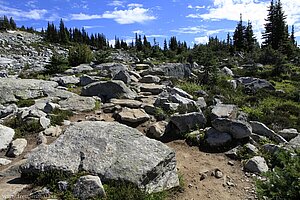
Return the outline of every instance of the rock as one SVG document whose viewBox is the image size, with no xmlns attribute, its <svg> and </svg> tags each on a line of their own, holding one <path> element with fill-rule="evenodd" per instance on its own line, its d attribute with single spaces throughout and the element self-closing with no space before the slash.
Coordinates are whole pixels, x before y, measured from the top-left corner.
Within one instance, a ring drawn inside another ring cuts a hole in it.
<svg viewBox="0 0 300 200">
<path fill-rule="evenodd" d="M 17 102 L 19 98 L 20 99 L 32 99 L 44 96 L 46 91 L 52 89 L 53 89 L 59 85 L 55 82 L 51 81 L 38 80 L 32 79 L 20 79 L 10 78 L 6 78 L 4 79 L 0 79 L 0 103 L 4 103 L 3 104 L 11 102 Z"/>
<path fill-rule="evenodd" d="M 12 161 L 9 160 L 4 158 L 0 158 L 0 168 L 2 166 L 9 165 Z"/>
<path fill-rule="evenodd" d="M 199 107 L 198 109 L 196 102 L 192 100 L 181 96 L 177 94 L 172 94 L 174 95 L 170 95 L 168 99 L 173 103 L 176 103 L 180 105 L 180 109 L 182 110 L 178 111 L 182 113 L 190 112 L 194 112 L 199 111 Z"/>
<path fill-rule="evenodd" d="M 172 88 L 168 87 L 167 90 L 170 94 L 177 94 L 185 98 L 192 99 L 193 99 L 193 96 L 189 94 L 183 90 L 179 88 L 175 87 Z"/>
<path fill-rule="evenodd" d="M 196 100 L 196 105 L 200 108 L 202 109 L 207 107 L 206 101 L 205 101 L 204 97 L 198 97 L 197 102 Z"/>
<path fill-rule="evenodd" d="M 293 148 L 296 149 L 300 148 L 300 135 L 298 135 L 298 136 L 289 141 L 287 145 L 288 146 Z"/>
<path fill-rule="evenodd" d="M 59 108 L 60 109 L 61 108 L 60 105 L 59 105 L 55 103 L 47 102 L 44 107 L 43 110 L 45 113 L 51 113 L 55 108 Z"/>
<path fill-rule="evenodd" d="M 218 104 L 214 106 L 213 107 L 211 113 L 211 118 L 212 120 L 218 118 L 226 118 L 235 119 L 237 116 L 238 109 L 236 105 L 224 104 Z"/>
<path fill-rule="evenodd" d="M 94 67 L 96 68 L 94 69 L 98 69 L 100 71 L 108 71 L 110 73 L 112 77 L 116 74 L 121 71 L 128 71 L 128 66 L 125 65 L 120 63 L 103 63 Z"/>
<path fill-rule="evenodd" d="M 71 84 L 74 84 L 75 85 L 79 83 L 80 82 L 80 78 L 75 76 L 76 75 L 73 75 L 71 76 L 54 77 L 49 79 L 52 81 L 53 81 L 57 82 L 60 86 L 64 86 L 65 87 Z"/>
<path fill-rule="evenodd" d="M 142 78 L 140 81 L 142 83 L 159 83 L 160 82 L 160 78 L 157 76 L 151 75 L 147 75 L 143 77 Z"/>
<path fill-rule="evenodd" d="M 142 104 L 142 109 L 144 109 L 147 114 L 153 115 L 157 114 L 157 107 L 151 104 L 144 104 L 143 106 Z"/>
<path fill-rule="evenodd" d="M 137 94 L 128 88 L 122 81 L 118 81 L 114 80 L 115 81 L 102 81 L 93 83 L 88 85 L 83 88 L 81 94 L 84 96 L 97 96 L 101 98 L 103 102 L 105 102 L 113 98 L 117 98 L 134 99 L 137 95 Z"/>
<path fill-rule="evenodd" d="M 70 74 L 77 74 L 87 72 L 93 71 L 94 69 L 88 64 L 81 64 L 81 65 L 74 67 L 72 67 L 72 68 L 65 71 L 65 73 Z"/>
<path fill-rule="evenodd" d="M 195 96 L 196 95 L 200 97 L 208 97 L 209 95 L 203 90 L 199 90 L 195 92 Z"/>
<path fill-rule="evenodd" d="M 221 70 L 226 76 L 230 76 L 233 77 L 234 75 L 232 71 L 232 70 L 227 67 L 223 67 Z"/>
<path fill-rule="evenodd" d="M 247 153 L 253 155 L 255 155 L 259 153 L 259 150 L 253 145 L 249 143 L 248 143 L 244 145 L 244 147 Z"/>
<path fill-rule="evenodd" d="M 212 126 L 217 130 L 221 132 L 225 132 L 231 134 L 231 136 L 235 139 L 240 139 L 245 138 L 250 136 L 252 132 L 252 128 L 251 127 L 248 123 L 236 120 L 232 120 L 227 118 L 216 118 L 216 119 L 212 121 Z"/>
<path fill-rule="evenodd" d="M 265 136 L 272 140 L 273 140 L 279 143 L 287 143 L 287 141 L 281 136 L 277 134 L 272 130 L 269 128 L 264 124 L 260 122 L 255 121 L 251 121 L 250 123 L 252 128 L 253 133 L 255 133 L 259 135 Z"/>
<path fill-rule="evenodd" d="M 112 79 L 115 80 L 120 80 L 124 82 L 125 84 L 129 84 L 131 82 L 131 78 L 128 72 L 126 71 L 120 71 L 114 75 Z"/>
<path fill-rule="evenodd" d="M 100 80 L 96 77 L 93 77 L 85 74 L 81 76 L 80 79 L 80 84 L 81 86 L 85 86 L 94 82 L 96 82 Z"/>
<path fill-rule="evenodd" d="M 280 146 L 273 144 L 266 144 L 262 145 L 261 149 L 265 152 L 271 154 L 275 154 L 279 149 L 280 151 Z"/>
<path fill-rule="evenodd" d="M 268 170 L 268 166 L 264 158 L 260 156 L 254 156 L 253 158 L 249 159 L 246 163 L 244 167 L 245 170 L 253 173 L 260 173 L 267 172 Z"/>
<path fill-rule="evenodd" d="M 96 104 L 96 100 L 94 98 L 90 97 L 74 96 L 62 101 L 59 101 L 58 103 L 62 110 L 67 110 L 76 111 L 80 112 L 91 111 L 95 108 Z"/>
<path fill-rule="evenodd" d="M 23 138 L 19 138 L 13 141 L 12 142 L 8 151 L 6 154 L 8 157 L 14 157 L 18 156 L 23 153 L 23 152 L 27 145 L 27 140 Z"/>
<path fill-rule="evenodd" d="M 236 147 L 226 152 L 225 153 L 226 156 L 230 158 L 235 160 L 239 159 L 239 157 L 238 153 L 241 147 L 239 146 L 237 147 Z"/>
<path fill-rule="evenodd" d="M 9 145 L 13 139 L 15 134 L 15 131 L 12 129 L 8 127 L 4 126 L 0 124 L 0 151 L 7 149 Z"/>
<path fill-rule="evenodd" d="M 7 72 L 2 70 L 1 72 L 0 70 L 0 78 L 8 78 L 8 76 Z"/>
<path fill-rule="evenodd" d="M 165 63 L 167 64 L 162 64 L 157 66 L 157 68 L 153 68 L 153 72 L 155 73 L 151 73 L 155 75 L 156 70 L 157 72 L 161 71 L 164 76 L 168 76 L 178 78 L 187 78 L 191 76 L 191 66 L 190 64 L 172 63 Z"/>
<path fill-rule="evenodd" d="M 50 190 L 47 188 L 43 188 L 43 189 L 36 191 L 30 194 L 29 195 L 30 198 L 33 199 L 40 199 L 49 198 L 51 194 Z"/>
<path fill-rule="evenodd" d="M 40 132 L 38 136 L 37 137 L 37 145 L 43 144 L 47 144 L 47 139 L 44 135 L 43 132 Z"/>
<path fill-rule="evenodd" d="M 160 122 L 156 122 L 150 125 L 149 126 L 147 132 L 148 135 L 155 138 L 159 139 L 160 138 L 164 135 L 166 128 L 168 124 L 166 121 L 158 121 Z"/>
<path fill-rule="evenodd" d="M 88 175 L 80 177 L 74 187 L 73 193 L 75 197 L 76 198 L 80 198 L 78 199 L 84 200 L 97 197 L 98 198 L 102 198 L 106 196 L 103 186 L 99 177 L 97 176 Z"/>
<path fill-rule="evenodd" d="M 138 108 L 142 106 L 142 102 L 140 101 L 128 99 L 124 100 L 125 99 L 111 99 L 110 102 L 116 105 L 119 105 L 123 107 L 134 108 Z"/>
<path fill-rule="evenodd" d="M 214 173 L 215 178 L 219 178 L 218 179 L 223 177 L 223 173 L 218 169 L 216 169 L 215 168 Z"/>
<path fill-rule="evenodd" d="M 254 93 L 261 89 L 265 89 L 274 91 L 276 90 L 274 86 L 270 83 L 267 81 L 263 79 L 256 78 L 250 77 L 240 77 L 238 80 L 238 82 L 244 86 L 248 92 L 253 93 Z"/>
<path fill-rule="evenodd" d="M 176 167 L 175 152 L 161 142 L 150 139 L 144 136 L 137 130 L 118 123 L 94 121 L 86 121 L 84 122 L 76 123 L 67 128 L 64 134 L 48 146 L 40 146 L 30 154 L 25 164 L 19 167 L 23 175 L 32 173 L 37 174 L 43 171 L 60 170 L 63 172 L 75 173 L 82 171 L 95 174 L 107 181 L 117 181 L 121 180 L 133 184 L 149 193 L 153 192 L 157 192 L 175 187 L 179 185 Z"/>
<path fill-rule="evenodd" d="M 170 123 L 175 126 L 176 129 L 181 133 L 186 133 L 194 129 L 204 127 L 206 123 L 206 119 L 202 112 L 200 111 L 201 112 L 196 112 L 184 114 L 178 114 L 172 115 L 170 119 Z"/>
<path fill-rule="evenodd" d="M 140 86 L 141 92 L 149 92 L 153 94 L 153 95 L 157 95 L 161 93 L 165 87 L 164 85 L 147 84 L 146 84 L 143 84 Z"/>
<path fill-rule="evenodd" d="M 133 124 L 139 123 L 140 124 L 144 122 L 149 120 L 150 118 L 148 114 L 142 109 L 134 109 L 126 108 L 126 107 L 122 109 L 122 111 L 117 114 L 117 117 L 121 122 Z"/>
<path fill-rule="evenodd" d="M 4 106 L 0 105 L 0 119 L 3 118 L 7 117 L 12 114 L 16 113 L 18 108 L 15 104 L 10 104 L 12 105 Z"/>
<path fill-rule="evenodd" d="M 65 192 L 63 191 L 67 191 L 69 184 L 67 181 L 60 181 L 59 180 L 58 185 L 59 190 Z"/>
<path fill-rule="evenodd" d="M 232 140 L 231 134 L 225 133 L 220 132 L 213 128 L 208 128 L 205 135 L 205 140 L 206 144 L 207 144 L 211 147 L 222 147 L 228 145 Z"/>
<path fill-rule="evenodd" d="M 58 126 L 52 126 L 50 127 L 45 130 L 44 131 L 44 135 L 48 136 L 57 137 L 61 135 L 62 131 L 62 129 Z"/>
<path fill-rule="evenodd" d="M 292 129 L 293 128 L 289 129 L 284 129 L 278 132 L 278 134 L 288 141 L 289 141 L 294 138 L 300 135 L 296 129 Z"/>
<path fill-rule="evenodd" d="M 43 116 L 43 118 L 42 116 L 39 120 L 40 124 L 41 125 L 43 129 L 45 129 L 49 127 L 51 122 L 50 119 L 47 118 Z"/>
</svg>

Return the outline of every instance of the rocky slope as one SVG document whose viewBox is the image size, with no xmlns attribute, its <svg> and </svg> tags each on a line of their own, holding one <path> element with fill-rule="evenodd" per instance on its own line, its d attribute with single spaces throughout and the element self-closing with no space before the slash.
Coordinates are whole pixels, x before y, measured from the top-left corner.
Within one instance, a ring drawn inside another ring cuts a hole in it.
<svg viewBox="0 0 300 200">
<path fill-rule="evenodd" d="M 178 170 L 186 181 L 183 193 L 175 193 L 170 199 L 196 199 L 203 195 L 208 199 L 232 199 L 234 195 L 238 195 L 236 199 L 256 199 L 251 176 L 260 177 L 260 173 L 267 171 L 268 167 L 263 157 L 259 156 L 262 151 L 274 153 L 279 149 L 299 147 L 299 132 L 293 128 L 275 132 L 261 122 L 249 121 L 236 105 L 223 104 L 221 98 L 215 97 L 213 106 L 207 107 L 207 96 L 205 91 L 197 91 L 197 97 L 174 86 L 171 80 L 193 77 L 193 71 L 202 71 L 201 66 L 176 63 L 163 64 L 158 66 L 145 64 L 141 65 L 130 62 L 136 60 L 119 55 L 114 63 L 94 64 L 83 64 L 56 75 L 49 80 L 23 79 L 15 77 L 27 62 L 34 71 L 43 70 L 43 66 L 48 62 L 54 47 L 46 47 L 39 36 L 26 33 L 12 32 L 1 34 L 0 68 L 7 70 L 0 79 L 0 188 L 4 198 L 18 193 L 33 197 L 39 193 L 34 193 L 32 189 L 23 190 L 27 184 L 17 187 L 7 180 L 35 174 L 51 173 L 57 171 L 68 174 L 76 174 L 83 171 L 89 176 L 83 176 L 75 185 L 74 195 L 84 199 L 92 196 L 80 196 L 80 188 L 90 184 L 97 189 L 96 195 L 105 195 L 102 185 L 111 181 L 131 183 L 141 189 L 151 193 L 161 191 L 179 186 Z M 250 90 L 258 90 L 262 88 L 274 90 L 267 81 L 244 77 L 232 81 L 233 88 L 238 84 Z M 229 160 L 241 158 L 241 154 L 248 154 L 243 167 L 239 161 Z M 63 120 L 66 116 L 69 110 L 74 114 L 69 120 Z M 49 196 L 52 191 L 45 189 L 38 192 Z M 275 141 L 277 145 L 268 143 L 261 146 L 261 141 Z M 189 144 L 199 148 L 190 147 L 177 138 L 184 139 Z M 67 51 L 60 47 L 56 47 L 63 54 Z M 206 152 L 218 152 L 218 154 L 201 152 L 198 148 Z M 59 183 L 62 192 L 64 183 Z M 39 47 L 38 51 L 32 46 Z"/>
</svg>

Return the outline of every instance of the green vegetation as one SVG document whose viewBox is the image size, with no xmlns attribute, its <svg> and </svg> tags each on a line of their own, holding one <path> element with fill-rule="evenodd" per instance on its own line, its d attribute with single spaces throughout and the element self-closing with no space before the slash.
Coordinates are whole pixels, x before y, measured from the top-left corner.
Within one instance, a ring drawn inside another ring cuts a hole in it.
<svg viewBox="0 0 300 200">
<path fill-rule="evenodd" d="M 51 58 L 51 60 L 50 64 L 45 66 L 46 70 L 46 72 L 44 73 L 50 74 L 61 73 L 68 69 L 69 68 L 69 63 L 68 59 L 67 59 L 62 55 L 60 55 L 56 53 L 55 52 Z"/>
<path fill-rule="evenodd" d="M 35 101 L 32 99 L 20 99 L 16 104 L 17 106 L 21 108 L 24 107 L 29 107 L 35 104 Z"/>
<path fill-rule="evenodd" d="M 51 113 L 50 115 L 51 125 L 62 125 L 63 121 L 69 119 L 73 114 L 73 112 L 68 110 L 60 110 L 59 108 L 55 108 Z"/>
<path fill-rule="evenodd" d="M 93 57 L 92 51 L 91 50 L 89 46 L 84 44 L 76 44 L 76 45 L 70 48 L 69 51 L 69 58 L 68 56 L 69 64 L 72 66 L 77 66 L 84 63 L 89 63 L 92 61 Z"/>
<path fill-rule="evenodd" d="M 39 122 L 39 120 L 32 120 L 24 121 L 17 117 L 12 117 L 14 118 L 7 119 L 4 123 L 4 125 L 14 129 L 15 130 L 15 134 L 14 138 L 21 138 L 26 136 L 26 135 L 38 133 L 42 131 L 43 129 L 41 126 Z"/>
<path fill-rule="evenodd" d="M 271 170 L 264 174 L 267 179 L 266 181 L 258 180 L 256 185 L 258 194 L 261 200 L 266 198 L 269 199 L 298 199 L 300 195 L 300 183 L 299 179 L 300 175 L 300 148 L 294 152 L 291 152 L 283 150 L 279 152 L 272 156 L 268 156 L 269 158 L 268 162 L 270 166 L 274 170 Z"/>
</svg>

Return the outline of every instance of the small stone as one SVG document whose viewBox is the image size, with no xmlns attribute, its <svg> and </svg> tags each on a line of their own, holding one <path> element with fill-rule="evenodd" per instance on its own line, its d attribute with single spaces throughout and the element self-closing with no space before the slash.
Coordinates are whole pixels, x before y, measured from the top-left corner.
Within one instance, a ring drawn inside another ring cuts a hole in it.
<svg viewBox="0 0 300 200">
<path fill-rule="evenodd" d="M 223 177 L 223 173 L 219 170 L 217 168 L 215 171 L 215 177 L 218 178 L 218 179 Z"/>
<path fill-rule="evenodd" d="M 230 187 L 235 187 L 235 184 L 230 181 L 227 181 L 226 184 Z"/>
<path fill-rule="evenodd" d="M 68 188 L 68 182 L 66 181 L 59 181 L 58 183 L 58 187 L 60 191 L 66 191 Z"/>
<path fill-rule="evenodd" d="M 9 160 L 4 158 L 0 158 L 0 166 L 2 166 L 10 164 L 12 161 Z"/>
<path fill-rule="evenodd" d="M 37 145 L 43 144 L 47 144 L 47 139 L 43 133 L 41 131 L 37 137 Z"/>
<path fill-rule="evenodd" d="M 232 161 L 228 161 L 228 165 L 233 166 L 234 166 L 234 162 Z"/>
<path fill-rule="evenodd" d="M 201 173 L 200 176 L 200 181 L 201 181 L 207 178 L 207 174 L 203 173 Z"/>
</svg>

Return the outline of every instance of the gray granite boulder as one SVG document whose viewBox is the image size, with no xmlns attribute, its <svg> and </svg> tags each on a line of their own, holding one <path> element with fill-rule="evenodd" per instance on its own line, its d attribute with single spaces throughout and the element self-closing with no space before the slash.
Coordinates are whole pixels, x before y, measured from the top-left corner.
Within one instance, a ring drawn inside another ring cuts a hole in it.
<svg viewBox="0 0 300 200">
<path fill-rule="evenodd" d="M 255 133 L 259 135 L 268 137 L 270 139 L 280 143 L 287 143 L 287 142 L 283 137 L 279 135 L 269 128 L 264 124 L 260 122 L 255 121 L 251 121 L 250 123 L 252 128 L 253 133 Z"/>
<path fill-rule="evenodd" d="M 292 129 L 284 129 L 278 132 L 278 134 L 288 141 L 289 141 L 294 138 L 300 135 L 300 134 L 296 129 L 290 128 Z"/>
<path fill-rule="evenodd" d="M 0 124 L 0 151 L 7 149 L 9 145 L 13 139 L 15 134 L 15 131 L 11 128 L 4 126 Z"/>
<path fill-rule="evenodd" d="M 61 108 L 61 109 L 66 110 L 77 111 L 81 112 L 88 111 L 92 111 L 95 107 L 96 100 L 94 98 L 90 97 L 74 96 L 62 101 L 59 101 L 58 103 Z"/>
<path fill-rule="evenodd" d="M 9 157 L 14 157 L 18 156 L 23 153 L 23 152 L 27 145 L 27 140 L 23 138 L 19 138 L 15 140 L 10 144 L 10 147 L 7 153 L 5 154 Z"/>
<path fill-rule="evenodd" d="M 236 105 L 226 104 L 218 104 L 212 107 L 211 116 L 212 119 L 221 118 L 226 118 L 235 119 L 237 117 L 238 107 Z"/>
<path fill-rule="evenodd" d="M 252 132 L 252 129 L 250 125 L 246 122 L 239 121 L 237 120 L 233 120 L 226 118 L 216 118 L 216 119 L 212 121 L 212 126 L 217 130 L 221 132 L 225 132 L 231 134 L 234 139 L 240 139 L 245 138 L 250 136 Z"/>
<path fill-rule="evenodd" d="M 120 80 L 124 82 L 125 84 L 129 84 L 131 82 L 131 78 L 130 74 L 126 71 L 120 71 L 115 74 L 114 75 L 112 79 L 113 80 Z"/>
<path fill-rule="evenodd" d="M 175 126 L 175 127 L 179 133 L 186 133 L 194 129 L 204 127 L 206 123 L 206 119 L 202 112 L 201 111 L 199 112 L 195 112 L 184 114 L 178 114 L 172 115 L 170 119 L 170 123 Z"/>
<path fill-rule="evenodd" d="M 123 81 L 115 80 L 111 81 L 103 81 L 92 83 L 88 85 L 83 88 L 81 94 L 84 96 L 97 96 L 101 98 L 103 102 L 105 102 L 113 98 L 117 98 L 134 99 L 137 95 L 136 93 L 127 87 Z"/>
<path fill-rule="evenodd" d="M 162 143 L 148 138 L 137 130 L 118 123 L 108 122 L 96 122 L 86 121 L 84 122 L 76 123 L 67 128 L 66 132 L 50 145 L 41 145 L 30 154 L 26 162 L 20 168 L 22 174 L 38 174 L 44 171 L 59 170 L 66 173 L 76 173 L 80 171 L 85 171 L 88 173 L 97 174 L 103 182 L 110 181 L 122 181 L 136 185 L 139 188 L 148 192 L 158 192 L 178 186 L 179 183 L 176 166 L 175 152 L 171 149 Z"/>
<path fill-rule="evenodd" d="M 49 80 L 57 82 L 60 86 L 68 86 L 69 84 L 73 84 L 75 85 L 79 83 L 80 82 L 80 78 L 75 76 L 76 75 L 71 75 L 73 76 L 68 76 L 54 77 Z"/>
<path fill-rule="evenodd" d="M 253 173 L 260 173 L 267 172 L 268 170 L 268 166 L 264 158 L 260 156 L 254 156 L 253 158 L 249 159 L 246 163 L 244 167 L 245 170 Z"/>
<path fill-rule="evenodd" d="M 103 186 L 99 177 L 97 176 L 87 175 L 79 178 L 77 182 L 74 186 L 73 193 L 75 197 L 80 199 L 83 200 L 84 200 L 97 197 L 98 198 L 102 198 L 106 196 Z"/>
<path fill-rule="evenodd" d="M 147 75 L 143 77 L 142 78 L 140 81 L 142 83 L 159 83 L 161 79 L 157 76 L 151 75 Z"/>
<path fill-rule="evenodd" d="M 209 128 L 206 130 L 205 139 L 206 140 L 204 140 L 207 145 L 211 147 L 221 147 L 225 146 L 232 141 L 232 138 L 230 134 L 224 132 L 220 132 L 213 128 Z"/>
</svg>

